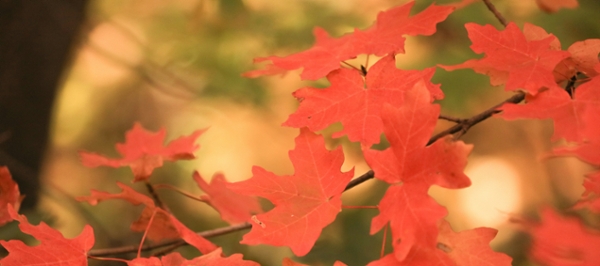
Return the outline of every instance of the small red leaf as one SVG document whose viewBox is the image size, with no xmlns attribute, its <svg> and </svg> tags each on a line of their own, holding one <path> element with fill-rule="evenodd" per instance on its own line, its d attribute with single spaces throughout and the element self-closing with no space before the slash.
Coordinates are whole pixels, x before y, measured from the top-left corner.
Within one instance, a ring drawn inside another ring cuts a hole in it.
<svg viewBox="0 0 600 266">
<path fill-rule="evenodd" d="M 315 44 L 308 50 L 285 57 L 272 56 L 255 60 L 255 62 L 272 61 L 266 65 L 266 69 L 247 72 L 243 76 L 252 77 L 282 73 L 287 70 L 292 70 L 300 68 L 304 68 L 301 75 L 302 79 L 314 80 L 324 77 L 334 70 L 340 68 L 340 62 L 353 58 L 361 54 L 373 54 L 379 56 L 384 56 L 391 54 L 404 53 L 404 35 L 430 35 L 435 33 L 437 24 L 445 19 L 454 9 L 453 7 L 432 5 L 420 13 L 413 16 L 409 16 L 414 0 L 404 5 L 379 13 L 375 25 L 364 31 L 356 29 L 353 33 L 344 35 L 339 38 L 332 38 L 322 29 L 318 28 L 314 29 Z"/>
<path fill-rule="evenodd" d="M 230 183 L 225 179 L 224 175 L 219 173 L 214 175 L 210 184 L 206 183 L 198 172 L 194 172 L 193 177 L 197 184 L 207 195 L 202 195 L 201 197 L 205 202 L 209 204 L 219 212 L 223 220 L 231 224 L 249 221 L 251 216 L 255 214 L 262 213 L 262 209 L 257 198 L 240 194 L 231 190 L 226 186 Z"/>
<path fill-rule="evenodd" d="M 25 245 L 22 241 L 16 240 L 12 240 L 8 241 L 0 240 L 0 244 L 9 252 L 8 256 L 0 260 L 0 265 L 5 266 L 18 266 L 51 265 L 78 266 L 87 265 L 87 254 L 94 244 L 94 240 L 93 229 L 87 224 L 80 235 L 73 239 L 65 239 L 61 233 L 51 228 L 43 222 L 36 226 L 30 224 L 25 216 L 19 215 L 13 207 L 9 205 L 8 210 L 9 215 L 14 219 L 20 222 L 19 227 L 21 231 L 32 236 L 41 242 L 39 245 L 33 247 Z"/>
<path fill-rule="evenodd" d="M 476 72 L 490 76 L 490 83 L 495 86 L 505 84 L 506 91 L 514 91 L 522 88 L 531 94 L 536 94 L 541 88 L 557 88 L 553 72 L 558 63 L 569 56 L 569 52 L 563 51 L 556 51 L 550 44 L 556 40 L 553 35 L 541 40 L 529 40 L 514 23 L 510 23 L 503 31 L 499 31 L 490 25 L 482 26 L 469 22 L 466 27 L 472 42 L 471 49 L 477 53 L 485 53 L 485 57 L 481 59 L 474 59 L 455 66 L 440 66 L 447 70 L 453 70 L 465 68 L 471 68 Z"/>
<path fill-rule="evenodd" d="M 346 69 L 338 69 L 327 76 L 332 85 L 328 89 L 305 88 L 295 91 L 294 95 L 300 102 L 300 106 L 297 111 L 288 118 L 282 125 L 299 128 L 307 127 L 314 131 L 321 130 L 334 123 L 341 122 L 344 127 L 342 131 L 335 133 L 334 137 L 345 135 L 352 141 L 359 141 L 363 144 L 368 146 L 379 142 L 383 127 L 380 113 L 385 104 L 400 106 L 404 103 L 404 93 L 418 83 L 422 83 L 430 92 L 432 99 L 443 99 L 443 94 L 438 85 L 431 83 L 431 79 L 436 69 L 430 68 L 422 71 L 410 70 L 402 70 L 395 68 L 395 57 L 391 55 L 383 58 L 370 68 L 365 80 L 357 71 Z"/>
<path fill-rule="evenodd" d="M 205 130 L 198 130 L 194 132 L 189 136 L 184 136 L 170 142 L 167 146 L 163 146 L 166 131 L 162 128 L 158 133 L 153 133 L 145 130 L 139 123 L 135 123 L 132 129 L 126 133 L 126 142 L 116 144 L 116 150 L 124 157 L 119 159 L 111 159 L 94 153 L 80 152 L 81 159 L 84 166 L 90 167 L 107 166 L 115 168 L 125 166 L 130 166 L 134 175 L 134 182 L 147 180 L 152 173 L 154 169 L 163 165 L 163 161 L 171 161 L 187 159 L 194 159 L 194 153 L 200 146 L 195 144 L 196 140 Z"/>
<path fill-rule="evenodd" d="M 295 170 L 294 176 L 278 176 L 261 168 L 256 166 L 252 169 L 253 175 L 252 179 L 228 185 L 232 190 L 249 195 L 255 195 L 269 199 L 275 206 L 272 210 L 252 217 L 252 230 L 245 235 L 241 243 L 254 245 L 259 244 L 268 244 L 278 246 L 289 246 L 296 255 L 302 256 L 308 253 L 321 233 L 322 228 L 334 221 L 335 217 L 341 210 L 341 194 L 353 175 L 353 170 L 344 173 L 340 171 L 344 158 L 341 148 L 331 151 L 326 150 L 323 138 L 304 128 L 296 139 L 296 146 L 289 154 Z"/>
<path fill-rule="evenodd" d="M 216 249 L 217 246 L 189 229 L 171 214 L 156 206 L 153 200 L 147 196 L 136 191 L 123 183 L 117 182 L 117 185 L 124 191 L 114 194 L 92 190 L 92 195 L 83 197 L 78 197 L 77 200 L 82 201 L 86 201 L 91 204 L 95 205 L 102 201 L 112 199 L 120 199 L 125 200 L 135 205 L 143 204 L 146 206 L 137 221 L 132 224 L 131 228 L 133 231 L 140 232 L 147 230 L 150 219 L 154 214 L 147 236 L 150 240 L 157 241 L 180 237 L 189 244 L 195 247 L 204 254 L 206 254 Z"/>
</svg>

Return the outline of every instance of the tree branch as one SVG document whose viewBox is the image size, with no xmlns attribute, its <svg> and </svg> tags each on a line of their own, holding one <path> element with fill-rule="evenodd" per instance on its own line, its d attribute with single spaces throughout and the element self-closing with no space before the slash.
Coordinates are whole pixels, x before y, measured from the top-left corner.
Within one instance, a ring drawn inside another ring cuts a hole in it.
<svg viewBox="0 0 600 266">
<path fill-rule="evenodd" d="M 518 93 L 498 104 L 482 112 L 451 127 L 433 136 L 429 141 L 427 145 L 430 145 L 437 140 L 449 134 L 459 133 L 459 137 L 465 133 L 473 126 L 485 120 L 490 117 L 494 114 L 501 111 L 497 110 L 497 109 L 506 103 L 518 103 L 524 100 L 526 94 L 522 92 L 518 92 Z"/>
<path fill-rule="evenodd" d="M 487 7 L 494 15 L 501 24 L 505 27 L 509 24 L 508 23 L 506 19 L 503 16 L 495 7 L 490 1 L 491 0 L 483 0 L 483 1 Z"/>
</svg>

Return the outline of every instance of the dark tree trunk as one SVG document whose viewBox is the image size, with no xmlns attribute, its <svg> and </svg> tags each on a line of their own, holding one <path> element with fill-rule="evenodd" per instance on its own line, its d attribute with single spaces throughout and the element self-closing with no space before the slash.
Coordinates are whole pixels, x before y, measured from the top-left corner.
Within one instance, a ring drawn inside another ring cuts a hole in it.
<svg viewBox="0 0 600 266">
<path fill-rule="evenodd" d="M 32 207 L 37 203 L 39 187 L 39 172 L 47 143 L 52 109 L 58 87 L 65 68 L 68 62 L 74 42 L 84 21 L 87 0 L 0 0 L 0 165 L 7 165 L 21 189 L 21 193 L 26 195 L 23 207 Z"/>
</svg>

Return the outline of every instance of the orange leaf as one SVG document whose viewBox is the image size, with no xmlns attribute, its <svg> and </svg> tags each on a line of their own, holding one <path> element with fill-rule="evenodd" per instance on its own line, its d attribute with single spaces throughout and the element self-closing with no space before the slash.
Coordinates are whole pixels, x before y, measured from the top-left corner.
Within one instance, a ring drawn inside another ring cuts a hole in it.
<svg viewBox="0 0 600 266">
<path fill-rule="evenodd" d="M 194 132 L 189 136 L 184 136 L 172 141 L 165 147 L 163 144 L 166 132 L 163 128 L 158 133 L 153 133 L 145 130 L 139 123 L 135 123 L 132 129 L 126 133 L 126 142 L 116 144 L 116 149 L 123 157 L 119 159 L 111 159 L 98 154 L 85 152 L 80 152 L 81 159 L 84 166 L 90 167 L 107 166 L 115 168 L 125 166 L 129 166 L 134 174 L 134 182 L 147 180 L 152 173 L 154 169 L 163 165 L 163 161 L 171 161 L 189 159 L 195 158 L 193 153 L 200 147 L 195 144 L 196 140 L 205 130 L 198 130 Z"/>
<path fill-rule="evenodd" d="M 87 265 L 87 254 L 94 244 L 94 240 L 93 229 L 87 224 L 80 235 L 73 239 L 65 239 L 61 233 L 51 228 L 43 222 L 36 226 L 30 224 L 25 216 L 19 215 L 13 207 L 9 205 L 8 210 L 10 217 L 20 222 L 19 227 L 21 231 L 32 236 L 41 242 L 39 245 L 33 247 L 25 245 L 22 241 L 16 240 L 12 240 L 8 241 L 0 240 L 0 244 L 9 252 L 8 256 L 0 260 L 0 265 L 5 266 L 18 266 L 51 265 L 78 266 Z"/>
<path fill-rule="evenodd" d="M 193 177 L 197 184 L 207 195 L 202 195 L 201 197 L 205 202 L 209 204 L 219 212 L 223 220 L 229 223 L 239 223 L 249 221 L 252 215 L 255 214 L 262 213 L 262 209 L 256 197 L 242 195 L 231 190 L 227 186 L 229 184 L 222 173 L 215 174 L 210 184 L 206 183 L 198 172 L 194 172 Z"/>
<path fill-rule="evenodd" d="M 296 255 L 302 256 L 308 253 L 321 233 L 322 228 L 334 221 L 336 216 L 341 210 L 341 194 L 353 175 L 353 170 L 344 173 L 340 171 L 344 158 L 341 148 L 331 151 L 326 150 L 323 138 L 303 127 L 300 134 L 295 140 L 296 146 L 289 154 L 295 170 L 294 176 L 278 176 L 261 168 L 256 166 L 252 168 L 253 176 L 248 180 L 231 184 L 229 188 L 240 193 L 262 197 L 269 199 L 275 206 L 272 210 L 252 217 L 252 230 L 245 235 L 241 243 L 254 245 L 259 244 L 268 244 L 278 246 L 289 246 Z"/>
</svg>

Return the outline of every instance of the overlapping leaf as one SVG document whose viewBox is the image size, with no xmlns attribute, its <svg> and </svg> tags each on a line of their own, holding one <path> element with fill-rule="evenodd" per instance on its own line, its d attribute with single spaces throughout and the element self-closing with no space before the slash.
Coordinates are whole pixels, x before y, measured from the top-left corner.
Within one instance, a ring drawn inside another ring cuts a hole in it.
<svg viewBox="0 0 600 266">
<path fill-rule="evenodd" d="M 159 132 L 155 133 L 147 131 L 137 122 L 131 130 L 126 133 L 126 142 L 116 144 L 116 149 L 123 157 L 119 159 L 113 159 L 94 153 L 80 152 L 80 154 L 83 165 L 90 167 L 107 166 L 116 168 L 129 165 L 135 177 L 134 182 L 147 180 L 155 168 L 162 166 L 164 161 L 171 161 L 195 158 L 194 153 L 200 146 L 195 144 L 196 140 L 205 130 L 198 130 L 187 136 L 181 137 L 172 141 L 166 146 L 163 145 L 166 132 L 163 128 Z"/>
<path fill-rule="evenodd" d="M 600 126 L 597 122 L 600 117 L 600 77 L 596 76 L 589 81 L 576 88 L 572 98 L 569 93 L 560 88 L 552 88 L 541 92 L 534 96 L 528 95 L 526 99 L 527 103 L 519 105 L 515 104 L 505 104 L 500 109 L 504 111 L 498 116 L 508 119 L 526 118 L 545 119 L 552 119 L 554 123 L 554 133 L 553 140 L 557 140 L 563 138 L 568 141 L 581 142 L 599 138 L 600 134 Z"/>
<path fill-rule="evenodd" d="M 600 253 L 596 251 L 600 243 L 600 232 L 585 227 L 580 220 L 574 217 L 562 217 L 550 208 L 545 208 L 541 214 L 541 223 L 529 227 L 529 231 L 532 237 L 533 243 L 530 252 L 531 257 L 544 265 L 575 265 L 588 266 L 596 265 L 600 259 Z"/>
<path fill-rule="evenodd" d="M 183 257 L 178 253 L 171 253 L 160 258 L 155 257 L 145 258 L 137 258 L 128 262 L 128 266 L 200 266 L 252 266 L 261 266 L 257 263 L 252 261 L 243 260 L 242 254 L 234 254 L 228 257 L 224 257 L 222 253 L 222 249 L 218 248 L 210 253 L 188 260 Z"/>
<path fill-rule="evenodd" d="M 268 244 L 276 246 L 289 246 L 296 255 L 302 256 L 308 253 L 316 241 L 324 227 L 334 221 L 337 213 L 341 211 L 341 194 L 353 175 L 353 170 L 344 173 L 340 171 L 344 158 L 341 148 L 331 151 L 326 150 L 323 138 L 303 128 L 295 141 L 295 148 L 288 153 L 296 171 L 292 176 L 278 176 L 261 168 L 256 166 L 252 169 L 253 175 L 249 180 L 231 184 L 229 188 L 240 193 L 262 197 L 269 199 L 275 206 L 272 210 L 252 217 L 252 230 L 245 235 L 241 243 L 254 245 L 259 244 Z"/>
<path fill-rule="evenodd" d="M 303 68 L 301 79 L 315 80 L 324 77 L 334 70 L 340 68 L 340 62 L 353 58 L 361 54 L 373 54 L 379 56 L 390 54 L 404 53 L 404 35 L 430 35 L 436 32 L 436 24 L 446 19 L 454 7 L 433 5 L 413 16 L 409 16 L 414 0 L 404 5 L 380 13 L 374 26 L 364 31 L 356 29 L 353 33 L 337 38 L 330 37 L 324 30 L 317 27 L 314 31 L 316 41 L 313 47 L 305 51 L 285 57 L 274 56 L 263 58 L 257 58 L 255 62 L 271 61 L 266 65 L 266 69 L 247 72 L 244 76 L 253 77 L 275 74 L 294 69 Z"/>
<path fill-rule="evenodd" d="M 122 192 L 116 194 L 92 190 L 91 196 L 79 197 L 76 199 L 80 201 L 85 201 L 93 205 L 105 200 L 118 199 L 126 200 L 134 205 L 144 204 L 145 208 L 142 213 L 139 219 L 132 224 L 131 230 L 141 232 L 148 230 L 147 237 L 152 240 L 157 241 L 165 239 L 181 238 L 204 254 L 209 253 L 218 248 L 217 246 L 188 228 L 184 225 L 176 218 L 171 214 L 156 206 L 151 198 L 134 190 L 128 186 L 117 181 L 117 185 L 122 189 Z M 150 220 L 153 223 L 148 227 Z"/>
<path fill-rule="evenodd" d="M 334 123 L 341 122 L 344 127 L 342 131 L 335 133 L 334 137 L 345 135 L 352 141 L 359 141 L 367 146 L 379 142 L 383 127 L 380 116 L 381 110 L 386 103 L 396 107 L 402 105 L 404 101 L 404 93 L 417 83 L 422 82 L 430 92 L 432 98 L 439 99 L 443 98 L 443 94 L 438 85 L 431 83 L 430 80 L 434 73 L 434 67 L 420 71 L 413 70 L 409 71 L 397 69 L 395 65 L 394 55 L 391 55 L 383 58 L 370 68 L 369 72 L 364 79 L 357 71 L 346 69 L 338 69 L 327 76 L 332 85 L 326 89 L 304 88 L 294 92 L 294 96 L 301 102 L 297 111 L 288 118 L 283 125 L 300 128 L 307 127 L 313 131 L 321 130 Z"/>
<path fill-rule="evenodd" d="M 392 229 L 395 260 L 403 261 L 413 249 L 424 249 L 435 248 L 438 231 L 438 223 L 446 214 L 446 210 L 435 202 L 426 192 L 433 183 L 448 188 L 462 188 L 470 185 L 470 181 L 463 171 L 466 164 L 466 157 L 472 148 L 461 142 L 453 142 L 446 138 L 439 140 L 427 148 L 427 143 L 436 123 L 439 112 L 439 106 L 431 104 L 431 99 L 428 91 L 422 82 L 416 84 L 412 89 L 406 92 L 404 103 L 399 107 L 385 106 L 381 114 L 383 122 L 385 135 L 390 143 L 390 148 L 383 151 L 364 150 L 365 158 L 376 174 L 376 178 L 383 180 L 394 185 L 388 189 L 379 205 L 380 214 L 372 220 L 371 233 L 377 232 L 389 222 Z"/>
<path fill-rule="evenodd" d="M 472 42 L 471 49 L 478 54 L 485 53 L 485 57 L 481 59 L 474 59 L 455 66 L 440 66 L 447 70 L 453 70 L 465 68 L 472 68 L 475 72 L 488 75 L 493 86 L 505 84 L 505 90 L 512 91 L 522 89 L 533 95 L 543 88 L 557 88 L 553 72 L 558 63 L 569 56 L 569 52 L 556 50 L 550 45 L 556 39 L 553 35 L 540 40 L 528 38 L 514 23 L 510 23 L 503 31 L 499 31 L 490 25 L 482 26 L 468 22 L 465 26 Z"/>
<path fill-rule="evenodd" d="M 194 172 L 193 177 L 198 185 L 206 194 L 201 196 L 204 201 L 209 204 L 219 212 L 223 220 L 232 223 L 241 223 L 249 220 L 253 214 L 262 213 L 262 209 L 256 197 L 249 196 L 236 193 L 226 186 L 230 183 L 225 179 L 224 175 L 219 173 L 214 175 L 210 184 L 206 183 L 198 172 Z"/>
<path fill-rule="evenodd" d="M 439 229 L 439 233 L 435 248 L 413 249 L 403 261 L 399 261 L 392 253 L 378 260 L 367 264 L 370 266 L 389 266 L 393 265 L 416 266 L 428 265 L 447 266 L 510 266 L 512 260 L 508 255 L 493 251 L 489 245 L 490 241 L 495 237 L 497 230 L 489 228 L 477 228 L 457 233 L 453 231 L 448 222 L 442 220 Z"/>
<path fill-rule="evenodd" d="M 422 183 L 426 188 L 434 184 L 448 188 L 463 188 L 470 185 L 470 179 L 463 173 L 467 156 L 473 147 L 460 141 L 452 141 L 447 138 L 443 138 L 426 147 L 439 115 L 439 105 L 431 104 L 429 93 L 423 83 L 416 83 L 412 89 L 406 92 L 404 103 L 398 107 L 386 105 L 381 113 L 385 135 L 390 143 L 390 148 L 383 151 L 369 150 L 364 151 L 365 157 L 370 166 L 376 173 L 377 178 L 392 184 L 405 183 Z"/>
<path fill-rule="evenodd" d="M 94 240 L 93 229 L 87 224 L 80 235 L 73 239 L 67 239 L 63 237 L 61 233 L 53 229 L 43 222 L 36 226 L 30 224 L 25 216 L 19 215 L 13 207 L 9 205 L 8 212 L 11 218 L 20 222 L 19 227 L 21 231 L 32 236 L 41 242 L 36 246 L 28 246 L 19 240 L 12 240 L 8 241 L 0 240 L 0 244 L 10 253 L 0 261 L 0 265 L 5 266 L 22 266 L 45 265 L 78 266 L 82 266 L 87 265 L 87 254 L 94 244 Z"/>
</svg>

